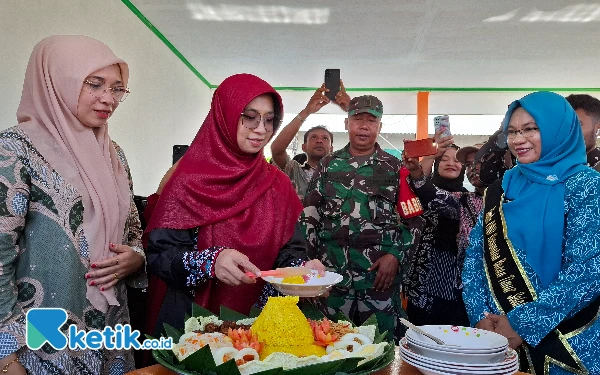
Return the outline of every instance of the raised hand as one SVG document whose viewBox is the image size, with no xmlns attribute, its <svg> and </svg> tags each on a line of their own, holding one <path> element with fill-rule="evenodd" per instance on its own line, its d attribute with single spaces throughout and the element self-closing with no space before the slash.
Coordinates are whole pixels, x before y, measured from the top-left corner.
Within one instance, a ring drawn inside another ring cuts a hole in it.
<svg viewBox="0 0 600 375">
<path fill-rule="evenodd" d="M 438 147 L 438 151 L 436 155 L 432 156 L 424 157 L 425 158 L 430 158 L 434 159 L 439 157 L 443 155 L 446 150 L 454 143 L 453 137 L 452 135 L 445 137 L 441 136 L 444 130 L 445 129 L 439 129 L 434 135 L 435 142 L 437 143 Z"/>
<path fill-rule="evenodd" d="M 307 115 L 309 115 L 317 112 L 323 107 L 329 103 L 330 99 L 324 94 L 330 90 L 326 88 L 324 83 L 317 89 L 310 99 L 305 109 Z"/>
<path fill-rule="evenodd" d="M 348 112 L 351 99 L 349 95 L 347 93 L 344 85 L 342 80 L 340 80 L 340 91 L 336 94 L 335 99 L 335 104 L 337 104 L 343 111 Z"/>
</svg>

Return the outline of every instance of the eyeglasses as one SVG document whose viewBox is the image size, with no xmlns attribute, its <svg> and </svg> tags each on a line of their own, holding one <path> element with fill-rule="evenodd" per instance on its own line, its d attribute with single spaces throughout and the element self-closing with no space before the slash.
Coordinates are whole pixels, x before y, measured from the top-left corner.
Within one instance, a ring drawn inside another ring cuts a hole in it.
<svg viewBox="0 0 600 375">
<path fill-rule="evenodd" d="M 266 132 L 272 132 L 274 128 L 279 122 L 279 120 L 277 116 L 271 113 L 262 115 L 256 111 L 252 110 L 247 110 L 241 113 L 242 123 L 243 126 L 249 129 L 257 129 L 262 119 Z"/>
<path fill-rule="evenodd" d="M 525 138 L 530 138 L 534 136 L 539 131 L 539 127 L 526 127 L 520 130 L 508 129 L 506 135 L 507 138 L 511 140 L 516 138 L 517 134 L 519 134 Z"/>
<path fill-rule="evenodd" d="M 102 98 L 109 90 L 114 101 L 123 102 L 131 91 L 127 88 L 122 86 L 112 87 L 107 87 L 104 82 L 96 81 L 85 80 L 84 82 L 88 87 L 90 94 L 98 99 Z"/>
</svg>

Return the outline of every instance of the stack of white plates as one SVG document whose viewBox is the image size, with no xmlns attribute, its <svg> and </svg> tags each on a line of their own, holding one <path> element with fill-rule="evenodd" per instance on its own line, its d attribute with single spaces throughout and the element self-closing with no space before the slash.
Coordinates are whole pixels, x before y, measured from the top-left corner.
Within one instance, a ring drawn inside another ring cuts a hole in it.
<svg viewBox="0 0 600 375">
<path fill-rule="evenodd" d="M 508 340 L 504 337 L 493 332 L 467 327 L 444 325 L 433 325 L 418 327 L 439 338 L 447 345 L 439 345 L 432 340 L 410 329 L 406 332 L 406 336 L 400 342 L 400 352 L 403 360 L 416 367 L 425 375 L 439 374 L 444 375 L 465 375 L 469 374 L 484 375 L 510 375 L 518 371 L 518 357 L 515 351 L 508 347 Z"/>
</svg>

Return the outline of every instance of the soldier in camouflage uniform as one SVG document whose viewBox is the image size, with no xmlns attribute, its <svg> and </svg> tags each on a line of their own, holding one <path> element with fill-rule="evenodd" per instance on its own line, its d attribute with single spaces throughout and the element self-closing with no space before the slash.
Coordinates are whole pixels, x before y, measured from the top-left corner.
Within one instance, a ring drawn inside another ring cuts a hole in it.
<svg viewBox="0 0 600 375">
<path fill-rule="evenodd" d="M 346 126 L 349 132 L 350 143 L 342 149 L 323 158 L 313 175 L 304 203 L 305 207 L 300 222 L 307 238 L 310 259 L 319 259 L 329 270 L 343 275 L 343 281 L 333 287 L 327 299 L 321 297 L 317 303 L 323 312 L 333 318 L 340 310 L 356 324 L 361 325 L 373 312 L 377 316 L 380 332 L 388 331 L 388 337 L 398 339 L 398 319 L 403 313 L 400 298 L 400 278 L 398 266 L 411 242 L 411 234 L 398 224 L 396 205 L 399 189 L 399 172 L 402 164 L 397 158 L 383 151 L 376 142 L 381 126 L 382 104 L 375 96 L 362 96 L 353 99 L 350 104 Z"/>
</svg>

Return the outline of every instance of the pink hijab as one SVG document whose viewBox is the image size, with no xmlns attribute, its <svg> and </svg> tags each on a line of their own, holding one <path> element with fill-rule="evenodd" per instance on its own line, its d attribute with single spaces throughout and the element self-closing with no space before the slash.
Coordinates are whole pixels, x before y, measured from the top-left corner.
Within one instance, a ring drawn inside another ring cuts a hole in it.
<svg viewBox="0 0 600 375">
<path fill-rule="evenodd" d="M 130 206 L 130 195 L 127 174 L 119 159 L 108 133 L 107 125 L 100 128 L 91 128 L 84 125 L 77 118 L 78 100 L 85 78 L 95 71 L 114 64 L 119 64 L 123 80 L 127 84 L 129 73 L 127 64 L 116 56 L 108 47 L 99 41 L 85 36 L 52 36 L 42 40 L 34 48 L 27 67 L 21 100 L 17 113 L 18 125 L 28 136 L 36 148 L 56 171 L 81 194 L 84 209 L 83 218 L 83 231 L 89 246 L 89 257 L 91 264 L 115 255 L 109 251 L 109 243 L 122 244 L 124 229 Z M 113 288 L 101 292 L 98 287 L 87 285 L 86 297 L 95 308 L 105 313 L 110 305 L 119 305 Z M 89 261 L 84 265 L 89 268 Z"/>
</svg>

